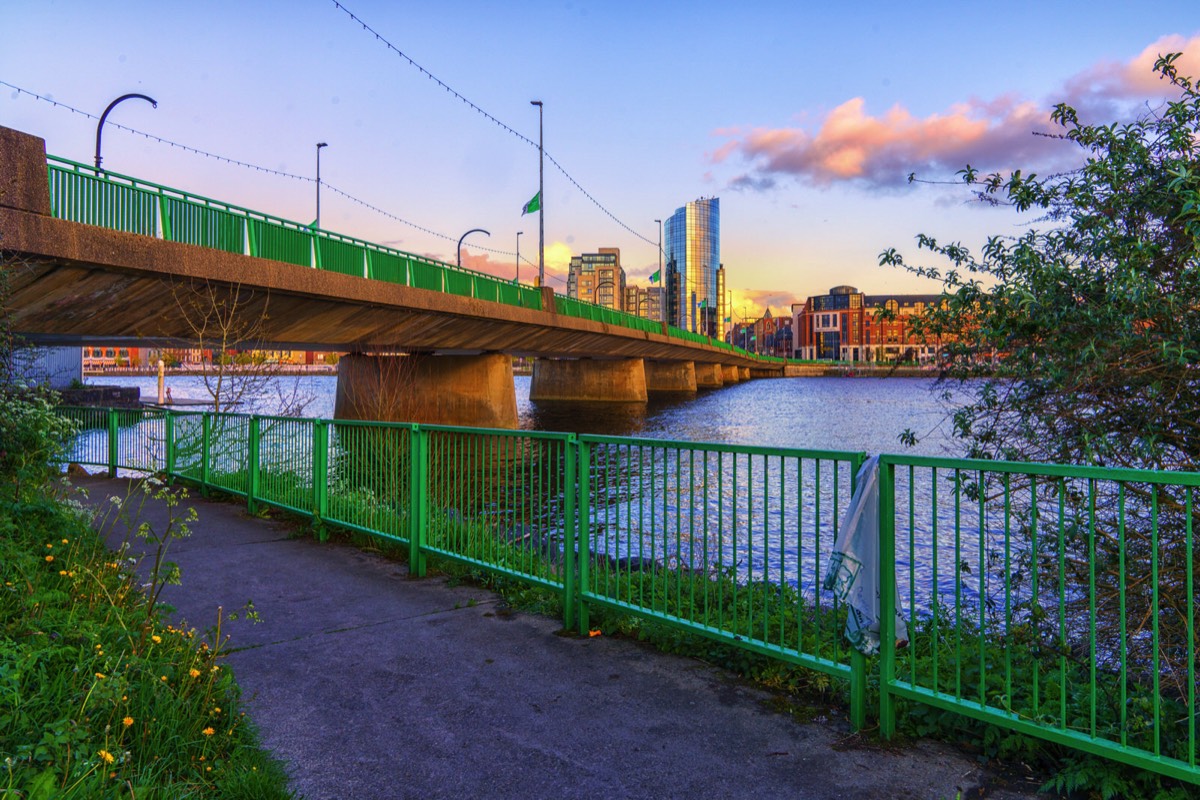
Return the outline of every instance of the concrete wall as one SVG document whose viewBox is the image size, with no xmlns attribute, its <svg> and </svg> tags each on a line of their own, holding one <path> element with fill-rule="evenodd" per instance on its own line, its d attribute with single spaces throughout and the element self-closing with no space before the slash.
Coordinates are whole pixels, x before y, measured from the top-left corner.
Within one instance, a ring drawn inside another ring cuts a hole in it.
<svg viewBox="0 0 1200 800">
<path fill-rule="evenodd" d="M 373 356 L 350 353 L 339 361 L 334 417 L 338 419 L 408 422 L 514 429 L 518 426 L 511 357 L 500 353 L 475 356 Z"/>
<path fill-rule="evenodd" d="M 647 359 L 644 364 L 647 391 L 651 393 L 658 392 L 689 392 L 694 393 L 697 389 L 695 366 L 694 362 L 686 361 L 680 362 L 651 361 Z"/>
<path fill-rule="evenodd" d="M 529 398 L 534 401 L 547 401 L 560 400 L 606 402 L 645 402 L 647 398 L 646 374 L 642 359 L 596 360 L 591 359 L 561 360 L 538 359 L 534 364 Z"/>
<path fill-rule="evenodd" d="M 721 365 L 715 363 L 695 362 L 695 369 L 697 388 L 719 388 L 724 385 Z"/>
</svg>

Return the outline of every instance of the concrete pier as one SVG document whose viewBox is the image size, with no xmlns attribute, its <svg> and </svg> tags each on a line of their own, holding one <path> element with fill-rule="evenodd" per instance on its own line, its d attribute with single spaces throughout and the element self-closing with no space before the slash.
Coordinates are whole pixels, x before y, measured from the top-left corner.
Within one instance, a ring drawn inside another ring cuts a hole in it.
<svg viewBox="0 0 1200 800">
<path fill-rule="evenodd" d="M 696 362 L 694 366 L 697 387 L 701 389 L 719 388 L 724 385 L 721 364 L 713 363 Z"/>
<path fill-rule="evenodd" d="M 494 428 L 516 429 L 518 420 L 511 357 L 503 354 L 488 354 L 473 356 L 390 355 L 382 356 L 351 354 L 340 359 L 334 416 L 338 419 L 408 422 Z"/>
<path fill-rule="evenodd" d="M 748 367 L 742 366 L 738 368 L 739 380 L 745 381 L 750 379 L 750 368 Z"/>
<path fill-rule="evenodd" d="M 738 367 L 734 365 L 721 365 L 722 379 L 724 384 L 738 383 L 741 380 L 740 371 Z"/>
<path fill-rule="evenodd" d="M 566 400 L 572 401 L 621 402 L 644 402 L 648 399 L 646 373 L 642 359 L 598 360 L 594 359 L 556 360 L 540 359 L 534 362 L 529 398 L 534 401 Z"/>
<path fill-rule="evenodd" d="M 690 361 L 674 362 L 645 360 L 644 364 L 646 385 L 648 393 L 663 392 L 697 392 L 695 363 Z"/>
</svg>

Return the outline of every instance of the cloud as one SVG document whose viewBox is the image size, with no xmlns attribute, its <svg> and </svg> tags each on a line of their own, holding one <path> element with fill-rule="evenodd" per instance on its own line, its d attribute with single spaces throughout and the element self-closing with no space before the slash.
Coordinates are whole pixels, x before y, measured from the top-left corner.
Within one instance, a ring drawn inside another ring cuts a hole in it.
<svg viewBox="0 0 1200 800">
<path fill-rule="evenodd" d="M 774 317 L 791 317 L 791 304 L 803 302 L 803 299 L 791 292 L 776 290 L 732 289 L 731 305 L 733 321 L 738 322 L 744 319 L 751 320 L 761 318 L 769 307 Z"/>
<path fill-rule="evenodd" d="M 729 181 L 730 189 L 764 191 L 775 188 L 783 177 L 825 187 L 837 182 L 853 182 L 877 189 L 904 185 L 910 173 L 943 175 L 969 164 L 984 171 L 1005 171 L 1030 162 L 1042 169 L 1057 167 L 1076 156 L 1055 140 L 1032 135 L 1036 131 L 1051 131 L 1050 104 L 1007 95 L 987 100 L 974 98 L 920 119 L 898 104 L 879 116 L 869 112 L 864 97 L 851 98 L 828 113 L 814 130 L 803 127 L 775 128 L 722 128 L 715 135 L 731 138 L 708 155 L 713 165 L 738 160 L 751 167 Z M 1156 41 L 1127 63 L 1101 62 L 1069 79 L 1057 99 L 1073 104 L 1084 119 L 1109 117 L 1116 108 L 1136 99 L 1170 95 L 1171 87 L 1151 71 L 1158 54 L 1179 51 L 1186 53 L 1177 63 L 1181 74 L 1200 75 L 1200 37 L 1167 36 Z"/>
</svg>

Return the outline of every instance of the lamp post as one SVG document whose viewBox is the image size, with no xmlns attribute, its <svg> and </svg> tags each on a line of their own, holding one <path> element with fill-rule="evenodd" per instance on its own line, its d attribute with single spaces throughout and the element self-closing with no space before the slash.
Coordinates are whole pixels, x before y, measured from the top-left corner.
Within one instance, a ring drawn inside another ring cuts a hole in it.
<svg viewBox="0 0 1200 800">
<path fill-rule="evenodd" d="M 593 289 L 593 296 L 592 303 L 597 305 L 597 294 L 599 289 L 605 286 L 615 286 L 614 280 L 606 279 L 597 284 Z"/>
<path fill-rule="evenodd" d="M 483 229 L 475 228 L 477 229 L 472 229 L 463 234 L 458 241 L 457 252 L 457 266 L 461 269 L 461 253 L 462 243 L 465 238 L 472 233 L 476 232 L 480 232 L 490 237 L 490 233 Z"/>
<path fill-rule="evenodd" d="M 663 258 L 662 241 L 662 219 L 656 219 L 655 221 L 658 225 L 659 234 L 658 241 L 658 264 L 659 288 L 665 287 L 665 281 L 662 274 L 662 262 Z M 665 298 L 665 292 L 660 292 L 660 315 L 665 314 L 666 303 L 662 302 Z"/>
<path fill-rule="evenodd" d="M 533 100 L 530 104 L 538 107 L 539 111 L 539 212 L 539 279 L 538 284 L 539 288 L 544 286 L 544 210 L 545 203 L 544 188 L 544 158 L 543 135 L 543 103 L 539 100 Z"/>
<path fill-rule="evenodd" d="M 107 117 L 116 105 L 126 100 L 135 98 L 145 100 L 151 103 L 154 108 L 157 108 L 157 102 L 150 97 L 142 94 L 130 93 L 121 96 L 111 102 L 107 107 L 101 116 L 97 125 L 96 138 L 95 161 L 95 168 L 98 172 L 101 171 L 101 149 L 102 129 Z"/>
<path fill-rule="evenodd" d="M 520 237 L 523 233 L 523 231 L 518 231 L 516 235 L 516 266 L 515 283 L 519 285 L 520 258 L 519 247 Z"/>
<path fill-rule="evenodd" d="M 326 142 L 320 142 L 316 144 L 316 216 L 314 224 L 314 228 L 320 228 L 320 189 L 321 185 L 320 170 L 320 161 L 321 149 L 328 146 Z"/>
</svg>

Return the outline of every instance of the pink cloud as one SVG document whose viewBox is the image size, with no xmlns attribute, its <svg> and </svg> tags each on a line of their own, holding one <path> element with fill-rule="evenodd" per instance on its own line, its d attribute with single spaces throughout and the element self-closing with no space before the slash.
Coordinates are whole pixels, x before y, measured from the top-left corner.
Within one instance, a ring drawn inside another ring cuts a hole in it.
<svg viewBox="0 0 1200 800">
<path fill-rule="evenodd" d="M 804 127 L 740 129 L 724 128 L 716 135 L 732 137 L 709 155 L 715 165 L 739 158 L 749 169 L 731 180 L 731 187 L 766 191 L 788 176 L 819 187 L 849 181 L 876 187 L 902 186 L 910 173 L 948 175 L 968 164 L 985 171 L 1003 171 L 1032 164 L 1044 169 L 1057 167 L 1077 155 L 1054 140 L 1032 134 L 1053 131 L 1049 116 L 1052 102 L 1064 100 L 1076 106 L 1083 119 L 1108 119 L 1117 103 L 1169 94 L 1171 87 L 1152 72 L 1152 66 L 1160 53 L 1184 51 L 1177 64 L 1181 74 L 1200 76 L 1200 37 L 1168 36 L 1156 41 L 1127 63 L 1102 62 L 1076 75 L 1065 84 L 1065 94 L 1046 104 L 1007 95 L 988 100 L 974 98 L 954 105 L 941 113 L 918 118 L 898 104 L 881 115 L 870 114 L 862 97 L 851 98 L 828 113 L 814 131 Z"/>
</svg>

